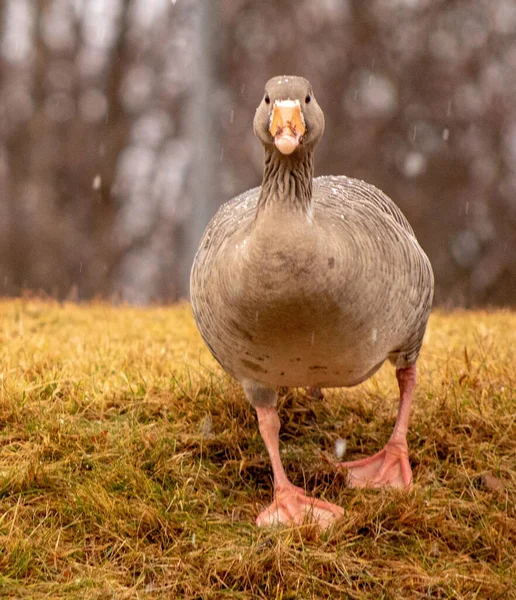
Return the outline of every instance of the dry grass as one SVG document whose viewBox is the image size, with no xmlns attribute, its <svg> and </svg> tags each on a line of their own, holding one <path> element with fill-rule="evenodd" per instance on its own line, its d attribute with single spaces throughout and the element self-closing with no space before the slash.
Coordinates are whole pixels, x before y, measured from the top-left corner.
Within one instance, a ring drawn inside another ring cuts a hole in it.
<svg viewBox="0 0 516 600">
<path fill-rule="evenodd" d="M 259 509 L 271 500 L 270 467 L 253 412 L 236 384 L 221 373 L 201 343 L 187 306 L 146 309 L 60 305 L 26 300 L 0 302 L 0 597 L 40 599 L 173 598 L 489 598 L 516 598 L 516 432 L 515 385 L 516 313 L 438 313 L 432 317 L 420 364 L 420 380 L 409 438 L 416 485 L 410 494 L 350 490 L 332 464 L 333 443 L 339 437 L 348 438 L 348 456 L 376 451 L 389 438 L 395 418 L 397 394 L 392 367 L 386 365 L 372 381 L 353 389 L 329 391 L 323 402 L 310 402 L 300 390 L 281 399 L 282 447 L 292 481 L 345 507 L 345 517 L 330 531 L 319 537 L 309 526 L 260 531 L 252 524 Z"/>
</svg>

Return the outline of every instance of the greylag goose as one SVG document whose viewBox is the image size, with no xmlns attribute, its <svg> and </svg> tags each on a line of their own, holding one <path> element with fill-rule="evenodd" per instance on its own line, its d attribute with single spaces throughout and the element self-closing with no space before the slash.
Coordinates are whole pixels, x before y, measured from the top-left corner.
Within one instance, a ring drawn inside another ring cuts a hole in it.
<svg viewBox="0 0 516 600">
<path fill-rule="evenodd" d="M 282 76 L 269 79 L 254 118 L 254 133 L 263 145 L 265 155 L 262 185 L 241 194 L 223 205 L 208 225 L 195 258 L 191 275 L 191 299 L 197 327 L 211 352 L 224 369 L 241 383 L 247 399 L 256 410 L 259 429 L 269 455 L 273 472 L 274 497 L 272 504 L 257 517 L 257 524 L 301 523 L 308 513 L 324 528 L 344 513 L 339 506 L 311 497 L 290 482 L 282 465 L 279 450 L 280 421 L 276 409 L 278 387 L 347 387 L 356 385 L 372 376 L 388 358 L 395 366 L 401 399 L 394 431 L 384 448 L 374 456 L 338 465 L 347 469 L 348 484 L 357 487 L 411 487 L 412 477 L 406 438 L 410 409 L 416 381 L 416 364 L 430 311 L 433 293 L 432 268 L 403 213 L 386 195 L 372 185 L 343 176 L 314 178 L 313 151 L 324 131 L 324 117 L 308 81 L 302 77 Z"/>
</svg>

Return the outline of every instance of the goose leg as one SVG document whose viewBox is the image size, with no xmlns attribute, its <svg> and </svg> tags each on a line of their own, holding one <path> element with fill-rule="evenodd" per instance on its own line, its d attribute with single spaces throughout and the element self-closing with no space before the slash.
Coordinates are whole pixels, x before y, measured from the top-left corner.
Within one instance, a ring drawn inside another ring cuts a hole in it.
<svg viewBox="0 0 516 600">
<path fill-rule="evenodd" d="M 400 393 L 400 403 L 396 423 L 391 437 L 386 445 L 381 451 L 370 457 L 354 461 L 339 463 L 339 467 L 348 468 L 348 484 L 352 487 L 370 487 L 374 488 L 391 487 L 409 489 L 412 485 L 412 473 L 408 458 L 408 447 L 406 439 L 410 411 L 416 380 L 416 365 L 405 368 L 399 368 L 396 372 Z"/>
<path fill-rule="evenodd" d="M 279 453 L 279 439 L 280 421 L 275 407 L 264 407 L 256 406 L 259 425 L 259 429 L 269 454 L 273 471 L 274 481 L 274 499 L 271 505 L 260 514 L 256 521 L 259 526 L 275 525 L 280 523 L 287 524 L 293 523 L 300 524 L 308 517 L 317 522 L 324 529 L 342 515 L 343 511 L 340 507 L 324 501 L 306 496 L 303 489 L 293 485 L 289 480 L 284 470 Z"/>
</svg>

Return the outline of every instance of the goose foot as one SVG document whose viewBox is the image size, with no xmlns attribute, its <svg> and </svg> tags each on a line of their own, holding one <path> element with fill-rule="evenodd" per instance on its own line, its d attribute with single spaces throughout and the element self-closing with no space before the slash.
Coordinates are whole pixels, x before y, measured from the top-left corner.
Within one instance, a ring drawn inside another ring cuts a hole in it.
<svg viewBox="0 0 516 600">
<path fill-rule="evenodd" d="M 342 508 L 328 502 L 306 496 L 304 490 L 291 484 L 275 488 L 274 502 L 266 509 L 257 517 L 256 522 L 258 526 L 268 526 L 282 524 L 294 524 L 299 525 L 305 522 L 315 522 L 323 529 L 325 529 L 342 516 L 344 512 Z"/>
<path fill-rule="evenodd" d="M 395 441 L 390 440 L 382 450 L 370 457 L 354 461 L 338 463 L 338 466 L 348 469 L 348 486 L 355 488 L 378 488 L 389 487 L 409 490 L 412 486 L 412 473 L 408 458 L 407 440 Z"/>
</svg>

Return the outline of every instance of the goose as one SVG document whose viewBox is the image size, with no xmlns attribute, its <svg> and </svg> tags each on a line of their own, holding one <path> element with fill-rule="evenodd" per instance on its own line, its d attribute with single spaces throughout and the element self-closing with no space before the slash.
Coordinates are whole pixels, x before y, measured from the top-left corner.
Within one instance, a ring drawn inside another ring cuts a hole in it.
<svg viewBox="0 0 516 600">
<path fill-rule="evenodd" d="M 261 186 L 244 192 L 223 205 L 205 229 L 191 271 L 191 301 L 196 324 L 209 350 L 225 371 L 238 380 L 248 401 L 256 410 L 259 430 L 269 455 L 273 473 L 274 501 L 256 517 L 257 525 L 300 524 L 308 517 L 324 528 L 344 514 L 340 506 L 312 497 L 288 480 L 279 452 L 280 421 L 277 410 L 278 388 L 309 387 L 317 398 L 322 387 L 353 387 L 371 377 L 387 359 L 395 365 L 400 397 L 398 413 L 393 432 L 384 448 L 370 457 L 336 464 L 345 469 L 350 487 L 391 487 L 409 489 L 413 484 L 406 437 L 416 381 L 416 363 L 421 347 L 433 297 L 433 275 L 430 263 L 405 216 L 390 198 L 371 184 L 343 176 L 314 177 L 314 150 L 323 133 L 325 121 L 309 81 L 299 76 L 277 76 L 269 80 L 254 117 L 254 132 L 264 148 L 264 168 Z"/>
</svg>

